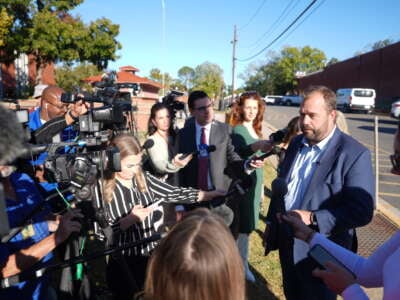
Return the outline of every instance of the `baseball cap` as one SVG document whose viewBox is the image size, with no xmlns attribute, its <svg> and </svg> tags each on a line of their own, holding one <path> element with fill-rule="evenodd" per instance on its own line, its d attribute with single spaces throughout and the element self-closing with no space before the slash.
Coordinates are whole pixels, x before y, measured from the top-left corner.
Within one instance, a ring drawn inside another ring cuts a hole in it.
<svg viewBox="0 0 400 300">
<path fill-rule="evenodd" d="M 36 85 L 34 89 L 33 98 L 37 98 L 42 96 L 43 90 L 49 86 L 44 84 L 43 84 L 40 84 Z"/>
</svg>

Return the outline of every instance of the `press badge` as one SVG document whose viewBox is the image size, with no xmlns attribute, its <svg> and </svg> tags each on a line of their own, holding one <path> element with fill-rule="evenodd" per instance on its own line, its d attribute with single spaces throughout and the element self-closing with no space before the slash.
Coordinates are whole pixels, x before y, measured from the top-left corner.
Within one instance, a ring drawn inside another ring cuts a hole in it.
<svg viewBox="0 0 400 300">
<path fill-rule="evenodd" d="M 35 235 L 35 231 L 33 226 L 34 225 L 30 224 L 23 228 L 23 230 L 21 232 L 22 236 L 24 240 L 32 237 Z"/>
<path fill-rule="evenodd" d="M 208 157 L 208 145 L 204 144 L 200 144 L 199 147 L 199 157 Z"/>
</svg>

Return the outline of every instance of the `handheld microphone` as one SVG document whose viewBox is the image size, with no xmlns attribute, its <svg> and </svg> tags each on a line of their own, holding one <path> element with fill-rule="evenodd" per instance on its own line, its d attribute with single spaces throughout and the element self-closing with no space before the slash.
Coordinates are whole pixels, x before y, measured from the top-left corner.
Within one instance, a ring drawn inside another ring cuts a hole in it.
<svg viewBox="0 0 400 300">
<path fill-rule="evenodd" d="M 254 160 L 263 160 L 268 157 L 272 155 L 275 155 L 280 153 L 281 149 L 282 148 L 278 146 L 274 146 L 271 151 L 268 152 L 263 154 L 260 156 L 255 156 L 255 157 L 251 159 Z"/>
<path fill-rule="evenodd" d="M 143 145 L 142 144 L 142 149 L 145 150 L 152 148 L 154 145 L 154 141 L 152 139 L 148 139 L 148 141 L 147 139 Z"/>
<path fill-rule="evenodd" d="M 194 156 L 198 155 L 200 152 L 201 151 L 198 150 L 194 151 L 190 153 L 186 153 L 182 154 L 179 158 L 180 160 L 184 159 L 190 155 L 192 154 Z M 216 146 L 214 145 L 208 145 L 206 149 L 208 153 L 213 152 L 216 150 Z"/>
</svg>

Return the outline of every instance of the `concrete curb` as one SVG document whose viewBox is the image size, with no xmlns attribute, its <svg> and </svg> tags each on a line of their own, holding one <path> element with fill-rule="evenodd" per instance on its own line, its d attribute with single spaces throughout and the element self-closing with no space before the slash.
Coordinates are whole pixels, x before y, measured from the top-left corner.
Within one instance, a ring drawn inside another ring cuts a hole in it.
<svg viewBox="0 0 400 300">
<path fill-rule="evenodd" d="M 382 214 L 391 222 L 397 226 L 400 227 L 400 210 L 390 204 L 385 200 L 380 197 L 379 196 L 377 203 L 377 205 L 376 210 Z M 263 121 L 264 125 L 267 127 L 269 131 L 274 132 L 278 130 L 273 126 L 269 123 L 265 121 Z M 277 168 L 277 161 L 272 159 L 269 159 L 269 161 L 273 166 L 276 170 Z"/>
</svg>

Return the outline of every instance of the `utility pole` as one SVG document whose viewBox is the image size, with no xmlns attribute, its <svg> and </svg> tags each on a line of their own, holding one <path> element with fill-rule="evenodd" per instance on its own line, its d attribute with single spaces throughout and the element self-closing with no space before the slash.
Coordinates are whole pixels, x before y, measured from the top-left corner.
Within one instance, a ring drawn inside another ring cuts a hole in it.
<svg viewBox="0 0 400 300">
<path fill-rule="evenodd" d="M 235 58 L 236 52 L 237 34 L 236 25 L 234 25 L 234 30 L 233 41 L 231 42 L 233 45 L 232 63 L 232 94 L 231 103 L 232 103 L 234 99 L 235 85 L 235 74 L 236 56 Z"/>
</svg>

